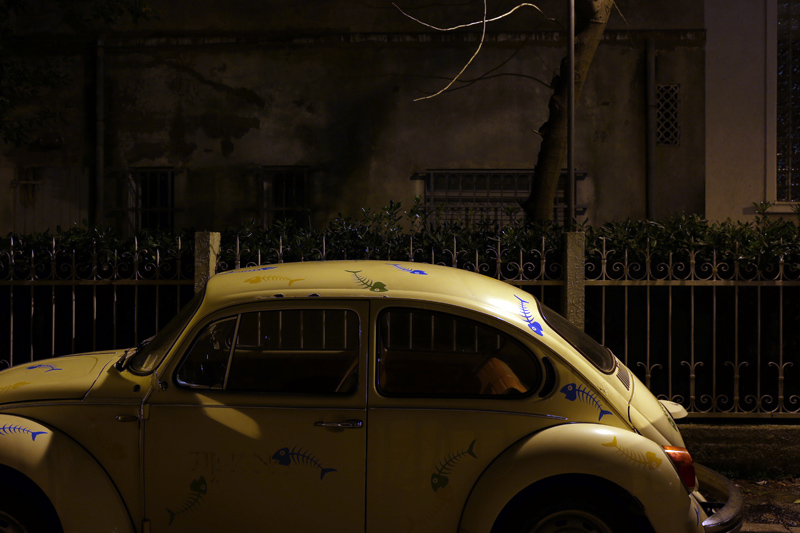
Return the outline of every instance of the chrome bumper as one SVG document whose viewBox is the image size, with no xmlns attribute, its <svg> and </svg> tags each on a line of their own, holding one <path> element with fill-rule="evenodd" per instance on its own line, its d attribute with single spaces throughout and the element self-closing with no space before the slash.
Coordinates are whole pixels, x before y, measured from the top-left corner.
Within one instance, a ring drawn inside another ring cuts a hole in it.
<svg viewBox="0 0 800 533">
<path fill-rule="evenodd" d="M 740 531 L 743 523 L 743 516 L 744 506 L 741 494 L 737 487 L 728 479 L 716 472 L 700 464 L 695 463 L 695 468 L 701 494 L 709 501 L 701 503 L 709 517 L 702 523 L 705 533 L 735 533 Z"/>
</svg>

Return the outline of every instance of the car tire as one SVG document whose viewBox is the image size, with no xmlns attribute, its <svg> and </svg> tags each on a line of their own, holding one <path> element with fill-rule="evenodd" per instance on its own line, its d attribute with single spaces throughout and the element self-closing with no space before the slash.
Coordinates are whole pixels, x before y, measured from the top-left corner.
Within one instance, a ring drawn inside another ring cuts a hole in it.
<svg viewBox="0 0 800 533">
<path fill-rule="evenodd" d="M 12 489 L 6 488 L 0 489 L 0 533 L 20 533 L 61 532 L 62 528 L 53 507 L 43 494 L 32 493 L 32 488 L 23 485 Z"/>
<path fill-rule="evenodd" d="M 492 530 L 493 532 L 546 533 L 573 531 L 591 533 L 603 533 L 652 532 L 652 528 L 644 515 L 631 498 L 619 489 L 593 479 L 575 476 L 569 478 L 569 484 L 565 486 L 563 479 L 554 484 L 540 485 L 533 490 L 520 495 L 513 507 Z"/>
</svg>

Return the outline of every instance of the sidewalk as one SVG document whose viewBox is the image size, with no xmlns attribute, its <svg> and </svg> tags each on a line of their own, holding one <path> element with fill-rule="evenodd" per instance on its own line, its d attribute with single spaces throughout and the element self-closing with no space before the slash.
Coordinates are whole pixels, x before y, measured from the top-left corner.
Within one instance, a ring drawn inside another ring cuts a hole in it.
<svg viewBox="0 0 800 533">
<path fill-rule="evenodd" d="M 767 523 L 761 523 L 749 522 L 745 521 L 739 533 L 800 533 L 800 526 L 788 526 L 779 524 Z"/>
</svg>

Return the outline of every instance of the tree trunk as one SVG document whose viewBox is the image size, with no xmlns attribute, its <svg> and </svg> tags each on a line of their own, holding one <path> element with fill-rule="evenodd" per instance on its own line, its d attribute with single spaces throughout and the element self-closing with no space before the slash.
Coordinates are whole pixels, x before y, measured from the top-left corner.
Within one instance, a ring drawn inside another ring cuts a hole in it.
<svg viewBox="0 0 800 533">
<path fill-rule="evenodd" d="M 549 118 L 540 129 L 543 138 L 534 172 L 531 192 L 529 198 L 521 204 L 529 220 L 551 220 L 553 216 L 553 207 L 563 160 L 567 149 L 568 107 L 568 57 L 562 60 L 559 73 L 554 76 L 552 84 L 554 91 L 549 103 Z M 574 94 L 577 101 L 594 55 L 605 30 L 613 4 L 613 0 L 576 0 L 576 8 Z"/>
</svg>

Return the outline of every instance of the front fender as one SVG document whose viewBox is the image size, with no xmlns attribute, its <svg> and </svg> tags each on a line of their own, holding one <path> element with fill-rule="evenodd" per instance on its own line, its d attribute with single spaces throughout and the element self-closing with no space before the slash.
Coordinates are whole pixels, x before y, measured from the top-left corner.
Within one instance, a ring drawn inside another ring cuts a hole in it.
<svg viewBox="0 0 800 533">
<path fill-rule="evenodd" d="M 582 474 L 600 477 L 618 485 L 641 503 L 650 522 L 656 532 L 702 532 L 703 511 L 687 492 L 670 461 L 660 446 L 648 439 L 630 431 L 596 424 L 578 423 L 555 426 L 526 437 L 509 448 L 494 461 L 479 478 L 468 499 L 461 521 L 460 531 L 466 533 L 489 532 L 498 516 L 512 498 L 533 484 L 564 474 Z"/>
<path fill-rule="evenodd" d="M 0 463 L 16 470 L 26 476 L 46 494 L 56 511 L 65 532 L 93 530 L 98 531 L 134 531 L 132 520 L 115 486 L 105 471 L 88 452 L 71 438 L 61 432 L 30 419 L 11 415 L 0 415 Z"/>
</svg>

